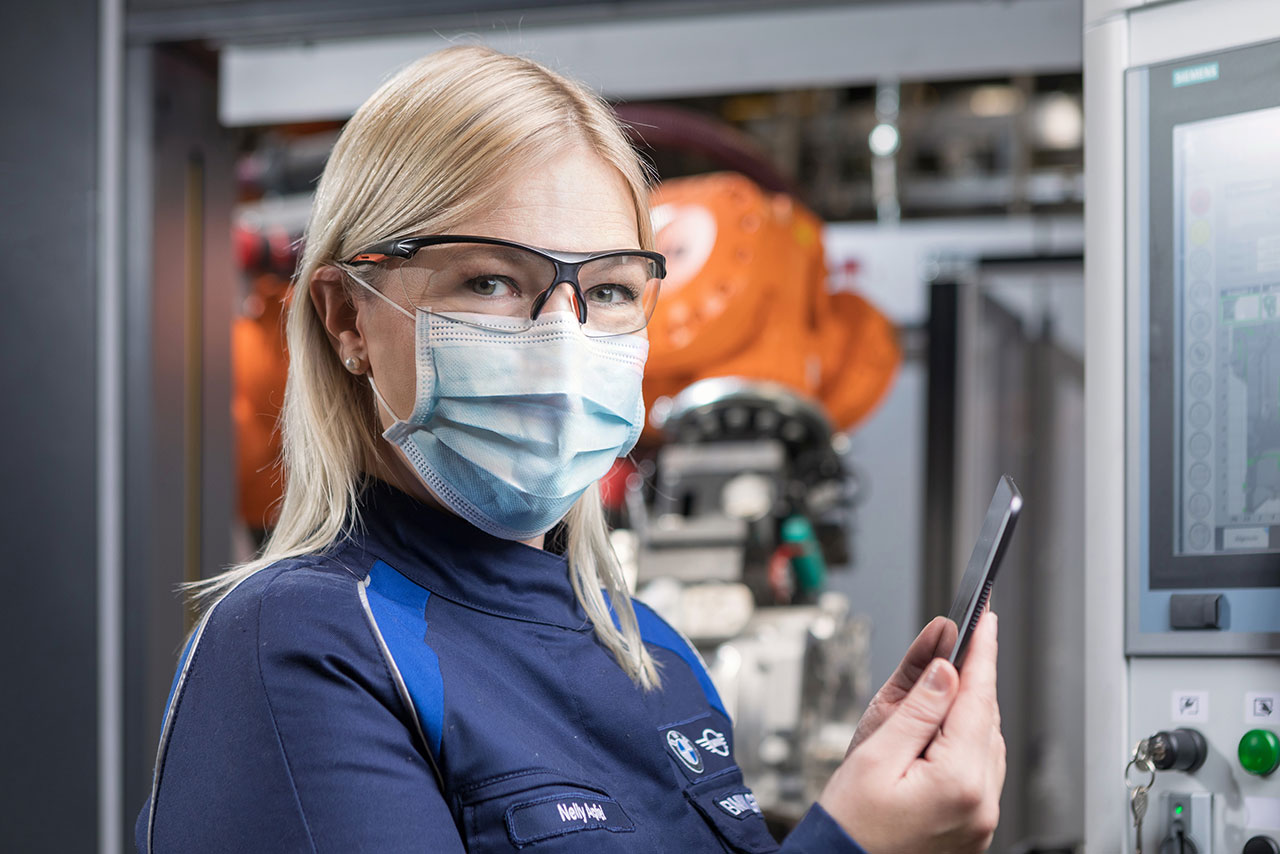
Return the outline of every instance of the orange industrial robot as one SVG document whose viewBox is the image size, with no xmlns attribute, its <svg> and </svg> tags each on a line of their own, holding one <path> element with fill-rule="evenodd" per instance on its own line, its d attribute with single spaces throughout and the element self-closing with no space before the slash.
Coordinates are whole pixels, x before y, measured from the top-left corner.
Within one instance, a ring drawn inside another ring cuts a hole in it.
<svg viewBox="0 0 1280 854">
<path fill-rule="evenodd" d="M 651 413 L 658 398 L 671 397 L 701 378 L 730 376 L 779 382 L 819 402 L 838 429 L 848 429 L 870 413 L 889 389 L 901 358 L 893 324 L 864 298 L 852 292 L 829 292 L 819 219 L 786 194 L 771 194 L 737 173 L 717 173 L 664 182 L 652 198 L 658 249 L 668 258 L 668 273 L 649 328 L 650 352 L 645 381 L 645 399 Z M 650 441 L 657 438 L 655 429 L 648 428 Z"/>
</svg>

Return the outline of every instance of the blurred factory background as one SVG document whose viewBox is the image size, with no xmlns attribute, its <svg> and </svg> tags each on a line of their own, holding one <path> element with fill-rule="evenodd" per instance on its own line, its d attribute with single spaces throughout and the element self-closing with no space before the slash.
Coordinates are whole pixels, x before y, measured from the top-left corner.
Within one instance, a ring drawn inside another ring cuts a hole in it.
<svg viewBox="0 0 1280 854">
<path fill-rule="evenodd" d="M 843 754 L 861 709 L 927 619 L 946 610 L 999 473 L 1011 473 L 1028 500 L 994 606 L 1002 613 L 1001 696 L 1010 773 L 994 852 L 1073 852 L 1084 840 L 1084 411 L 1082 3 L 1078 0 L 863 0 L 769 3 L 750 0 L 363 0 L 47 0 L 12 9 L 2 51 L 8 121 L 0 148 L 6 255 L 53 262 L 36 276 L 30 263 L 9 267 L 4 369 L 7 410 L 3 524 L 10 592 L 0 613 L 11 688 L 0 712 L 6 765 L 2 848 L 14 851 L 130 851 L 132 819 L 146 797 L 164 702 L 189 615 L 174 588 L 253 554 L 270 524 L 279 487 L 274 430 L 286 365 L 280 322 L 314 183 L 344 119 L 392 70 L 453 40 L 477 41 L 537 58 L 600 89 L 630 126 L 657 175 L 655 226 L 673 267 L 653 322 L 646 437 L 605 484 L 617 545 L 643 596 L 699 645 L 735 719 L 740 764 L 778 830 L 800 815 Z"/>
</svg>

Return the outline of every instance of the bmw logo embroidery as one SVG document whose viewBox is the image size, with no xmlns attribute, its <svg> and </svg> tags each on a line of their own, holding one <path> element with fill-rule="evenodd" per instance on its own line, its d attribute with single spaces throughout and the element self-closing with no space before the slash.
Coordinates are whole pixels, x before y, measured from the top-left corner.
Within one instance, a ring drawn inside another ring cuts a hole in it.
<svg viewBox="0 0 1280 854">
<path fill-rule="evenodd" d="M 703 773 L 704 767 L 701 756 L 691 740 L 682 733 L 673 729 L 667 732 L 667 743 L 671 750 L 682 763 L 693 772 L 699 774 Z"/>
</svg>

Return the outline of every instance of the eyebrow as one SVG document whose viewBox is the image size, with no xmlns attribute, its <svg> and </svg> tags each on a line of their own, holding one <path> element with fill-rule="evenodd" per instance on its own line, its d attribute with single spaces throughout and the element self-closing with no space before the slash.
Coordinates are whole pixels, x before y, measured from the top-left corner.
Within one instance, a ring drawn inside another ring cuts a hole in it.
<svg viewBox="0 0 1280 854">
<path fill-rule="evenodd" d="M 508 261 L 512 262 L 526 260 L 532 263 L 545 263 L 549 266 L 550 262 L 531 253 L 517 248 L 491 244 L 461 244 L 444 244 L 444 246 L 451 246 L 458 255 L 468 259 Z"/>
<path fill-rule="evenodd" d="M 595 260 L 590 263 L 597 265 L 606 269 L 610 269 L 615 267 L 648 266 L 652 264 L 651 259 L 637 254 L 631 255 L 620 255 L 606 256 Z"/>
</svg>

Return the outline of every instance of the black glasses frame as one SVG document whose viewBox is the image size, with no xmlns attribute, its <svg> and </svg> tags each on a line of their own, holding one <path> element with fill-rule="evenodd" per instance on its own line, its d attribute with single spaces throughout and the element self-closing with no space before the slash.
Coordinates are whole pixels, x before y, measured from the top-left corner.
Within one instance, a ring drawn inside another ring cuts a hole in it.
<svg viewBox="0 0 1280 854">
<path fill-rule="evenodd" d="M 410 260 L 421 248 L 450 243 L 467 243 L 500 246 L 524 250 L 552 262 L 555 268 L 554 281 L 535 298 L 531 306 L 530 320 L 536 320 L 551 295 L 560 284 L 568 283 L 574 291 L 576 311 L 580 325 L 587 321 L 587 302 L 578 281 L 579 270 L 587 263 L 608 257 L 629 256 L 641 256 L 654 263 L 657 281 L 666 276 L 666 259 L 661 253 L 637 249 L 623 249 L 592 253 L 558 252 L 499 238 L 469 235 L 430 235 L 387 240 L 371 246 L 348 261 L 350 265 L 374 265 L 392 258 Z"/>
</svg>

